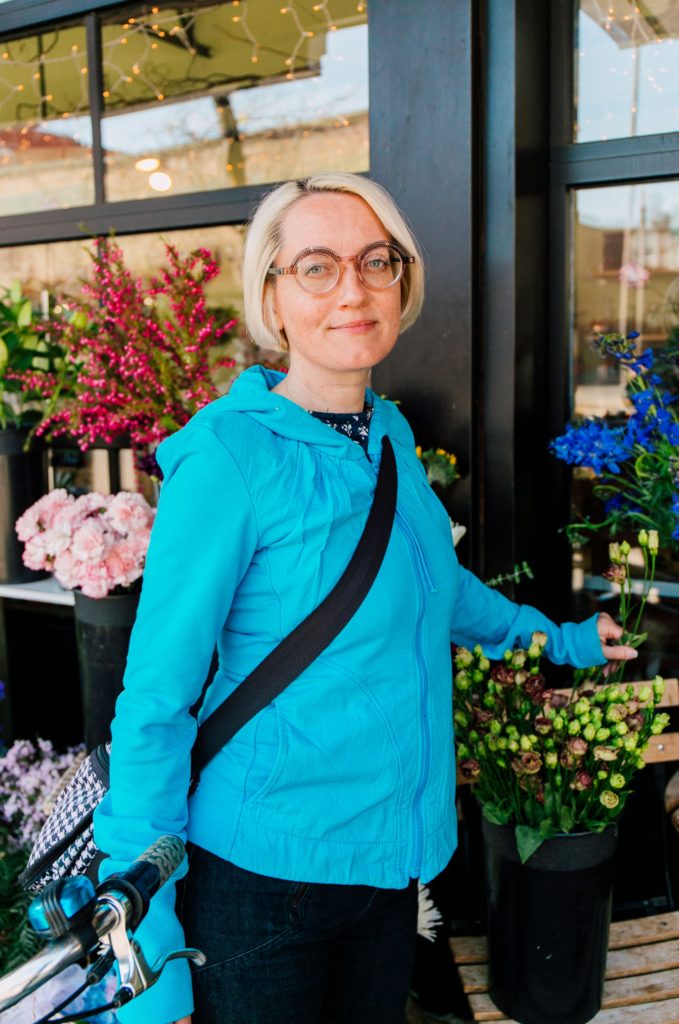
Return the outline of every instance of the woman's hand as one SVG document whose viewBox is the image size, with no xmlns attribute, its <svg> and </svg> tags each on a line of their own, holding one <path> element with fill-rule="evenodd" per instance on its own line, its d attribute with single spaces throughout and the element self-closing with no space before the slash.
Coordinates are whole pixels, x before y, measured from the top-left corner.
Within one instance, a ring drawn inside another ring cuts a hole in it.
<svg viewBox="0 0 679 1024">
<path fill-rule="evenodd" d="M 611 663 L 617 661 L 624 661 L 636 658 L 639 653 L 633 648 L 625 645 L 621 645 L 613 642 L 619 640 L 623 632 L 622 627 L 618 624 L 607 613 L 601 612 L 597 620 L 597 628 L 603 655 L 608 659 L 608 664 L 604 669 L 605 674 L 613 667 Z"/>
</svg>

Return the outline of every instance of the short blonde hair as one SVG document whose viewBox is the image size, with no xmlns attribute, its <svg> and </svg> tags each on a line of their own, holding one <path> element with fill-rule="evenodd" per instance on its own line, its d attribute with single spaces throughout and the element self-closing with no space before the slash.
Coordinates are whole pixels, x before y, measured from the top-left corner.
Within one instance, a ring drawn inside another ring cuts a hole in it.
<svg viewBox="0 0 679 1024">
<path fill-rule="evenodd" d="M 364 200 L 384 226 L 391 239 L 416 258 L 416 262 L 405 266 L 401 284 L 401 332 L 412 325 L 420 313 L 424 296 L 424 269 L 420 249 L 402 214 L 386 190 L 370 179 L 347 172 L 328 172 L 316 174 L 302 180 L 287 182 L 269 192 L 255 211 L 246 235 L 243 260 L 243 285 L 245 322 L 251 337 L 260 347 L 284 350 L 288 347 L 284 332 L 276 328 L 272 305 L 272 283 L 266 272 L 272 266 L 282 243 L 282 227 L 285 214 L 305 196 L 326 192 L 352 194 Z"/>
</svg>

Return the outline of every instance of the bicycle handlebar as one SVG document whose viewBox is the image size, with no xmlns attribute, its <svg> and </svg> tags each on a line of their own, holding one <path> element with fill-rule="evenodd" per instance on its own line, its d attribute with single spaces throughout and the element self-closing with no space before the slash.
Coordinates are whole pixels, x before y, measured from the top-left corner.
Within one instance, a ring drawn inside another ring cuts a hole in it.
<svg viewBox="0 0 679 1024">
<path fill-rule="evenodd" d="M 128 929 L 135 929 L 146 914 L 151 897 L 162 887 L 182 862 L 184 855 L 184 845 L 176 836 L 166 835 L 154 842 L 130 867 L 107 878 L 98 886 L 90 921 L 87 926 L 50 943 L 33 958 L 0 980 L 0 1011 L 10 1008 L 69 965 L 81 961 L 101 947 L 110 947 L 119 964 L 121 985 L 118 994 L 122 1002 L 127 1002 L 155 983 L 166 963 L 171 959 L 188 958 L 203 964 L 206 958 L 200 951 L 191 949 L 177 950 L 160 959 L 155 965 L 149 966 L 139 945 L 128 937 Z"/>
</svg>

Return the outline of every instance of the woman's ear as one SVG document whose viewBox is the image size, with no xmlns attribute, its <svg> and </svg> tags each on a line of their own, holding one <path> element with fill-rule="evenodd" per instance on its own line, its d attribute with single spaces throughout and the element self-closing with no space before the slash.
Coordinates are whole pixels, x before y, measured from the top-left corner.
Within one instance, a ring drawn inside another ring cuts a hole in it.
<svg viewBox="0 0 679 1024">
<path fill-rule="evenodd" d="M 267 291 L 265 295 L 264 306 L 265 317 L 269 322 L 269 326 L 278 331 L 283 331 L 283 321 L 278 312 L 276 302 L 276 294 L 274 286 L 267 284 Z"/>
</svg>

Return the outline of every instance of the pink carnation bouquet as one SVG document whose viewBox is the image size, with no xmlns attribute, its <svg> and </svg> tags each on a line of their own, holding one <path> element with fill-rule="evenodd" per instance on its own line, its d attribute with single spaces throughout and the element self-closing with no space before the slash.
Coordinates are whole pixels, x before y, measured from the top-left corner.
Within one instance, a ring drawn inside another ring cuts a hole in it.
<svg viewBox="0 0 679 1024">
<path fill-rule="evenodd" d="M 109 496 L 94 492 L 75 498 L 63 489 L 56 489 L 34 503 L 16 522 L 16 533 L 24 545 L 23 562 L 29 569 L 51 571 L 60 584 L 67 589 L 79 589 L 88 597 L 101 598 L 120 588 L 130 588 L 142 575 L 155 511 L 140 494 L 124 492 Z"/>
</svg>

